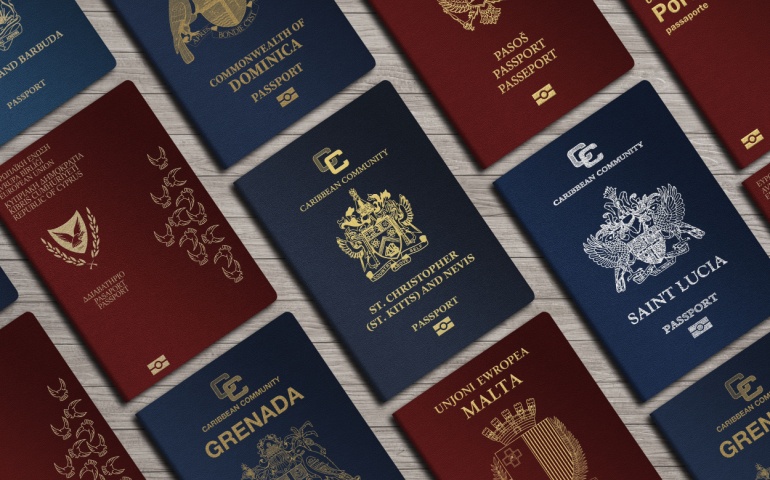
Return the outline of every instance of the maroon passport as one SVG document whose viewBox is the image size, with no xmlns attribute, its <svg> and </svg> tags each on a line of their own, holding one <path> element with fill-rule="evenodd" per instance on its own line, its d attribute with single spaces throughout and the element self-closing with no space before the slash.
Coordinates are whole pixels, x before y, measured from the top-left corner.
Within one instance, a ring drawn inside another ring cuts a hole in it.
<svg viewBox="0 0 770 480">
<path fill-rule="evenodd" d="M 511 480 L 598 479 L 651 480 L 660 478 L 548 313 L 542 313 L 393 414 L 435 476 L 442 480 Z"/>
<path fill-rule="evenodd" d="M 32 313 L 26 313 L 0 330 L 0 408 L 2 424 L 0 431 L 0 450 L 3 456 L 0 462 L 0 478 L 24 480 L 57 479 L 106 480 L 142 480 L 143 476 Z"/>
<path fill-rule="evenodd" d="M 539 132 L 629 70 L 633 65 L 633 60 L 592 0 L 369 0 L 376 12 L 386 25 L 453 124 L 481 167 L 486 168 Z"/>
<path fill-rule="evenodd" d="M 125 82 L 1 166 L 0 171 L 0 216 L 48 286 L 124 399 L 133 398 L 274 301 L 277 295 L 132 82 Z"/>
<path fill-rule="evenodd" d="M 767 24 L 770 17 L 770 2 L 764 0 L 720 1 L 682 0 L 626 0 L 631 8 L 689 92 L 736 164 L 743 169 L 770 150 L 770 128 L 770 90 L 766 87 L 770 74 L 770 29 Z"/>
<path fill-rule="evenodd" d="M 744 181 L 743 184 L 752 199 L 767 220 L 770 221 L 770 163 Z"/>
</svg>

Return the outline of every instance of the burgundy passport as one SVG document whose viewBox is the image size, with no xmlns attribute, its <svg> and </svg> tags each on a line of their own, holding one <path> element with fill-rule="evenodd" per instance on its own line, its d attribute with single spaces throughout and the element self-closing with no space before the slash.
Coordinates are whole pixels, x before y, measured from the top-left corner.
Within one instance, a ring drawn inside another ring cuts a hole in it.
<svg viewBox="0 0 770 480">
<path fill-rule="evenodd" d="M 3 456 L 0 462 L 0 478 L 26 480 L 71 478 L 85 480 L 143 480 L 143 476 L 32 313 L 26 313 L 0 330 L 0 408 L 3 413 L 0 434 L 0 450 Z"/>
<path fill-rule="evenodd" d="M 482 168 L 488 167 L 619 77 L 633 66 L 633 60 L 592 0 L 484 0 L 369 0 L 376 12 L 391 32 Z"/>
<path fill-rule="evenodd" d="M 132 82 L 125 82 L 1 166 L 0 171 L 0 216 L 48 286 L 124 399 L 130 400 L 274 301 L 277 295 Z"/>
<path fill-rule="evenodd" d="M 676 0 L 626 0 L 632 10 L 681 80 L 737 165 L 743 169 L 770 150 L 770 128 L 770 91 L 767 86 L 770 69 L 770 29 L 767 22 L 770 17 L 770 2 L 763 0 L 724 1 Z"/>
<path fill-rule="evenodd" d="M 759 208 L 766 220 L 770 221 L 770 163 L 748 178 L 744 180 L 743 185 L 758 208 Z"/>
<path fill-rule="evenodd" d="M 442 480 L 513 480 L 598 479 L 651 480 L 660 478 L 553 320 L 547 313 L 542 313 L 396 412 L 394 416 L 436 477 Z"/>
</svg>

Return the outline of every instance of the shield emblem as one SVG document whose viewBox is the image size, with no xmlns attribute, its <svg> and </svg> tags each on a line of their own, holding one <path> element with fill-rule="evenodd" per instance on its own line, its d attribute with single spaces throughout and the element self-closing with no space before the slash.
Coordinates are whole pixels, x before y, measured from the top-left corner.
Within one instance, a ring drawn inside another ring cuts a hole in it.
<svg viewBox="0 0 770 480">
<path fill-rule="evenodd" d="M 666 252 L 666 243 L 658 227 L 652 226 L 632 240 L 628 243 L 631 253 L 636 256 L 639 260 L 652 265 L 660 264 L 665 258 Z"/>
<path fill-rule="evenodd" d="M 386 216 L 377 220 L 375 225 L 365 230 L 363 235 L 370 249 L 379 257 L 389 260 L 400 258 L 403 248 L 402 236 L 400 229 L 390 216 Z"/>
<path fill-rule="evenodd" d="M 226 28 L 234 27 L 240 24 L 244 17 L 249 3 L 247 0 L 192 0 L 196 8 L 195 13 L 201 15 L 209 22 L 217 27 Z"/>
<path fill-rule="evenodd" d="M 83 254 L 87 251 L 88 245 L 88 234 L 84 220 L 79 211 L 76 211 L 68 221 L 59 227 L 47 231 L 52 239 L 61 247 L 70 252 L 78 254 Z"/>
</svg>

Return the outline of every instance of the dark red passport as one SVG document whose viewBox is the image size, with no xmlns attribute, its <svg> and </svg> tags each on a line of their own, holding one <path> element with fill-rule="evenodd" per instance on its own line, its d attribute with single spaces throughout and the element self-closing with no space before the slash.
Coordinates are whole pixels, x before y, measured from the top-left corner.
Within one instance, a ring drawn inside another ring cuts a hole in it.
<svg viewBox="0 0 770 480">
<path fill-rule="evenodd" d="M 0 171 L 0 216 L 125 400 L 130 400 L 274 301 L 277 295 L 132 82 L 125 82 L 1 166 Z"/>
<path fill-rule="evenodd" d="M 488 167 L 619 77 L 633 66 L 633 60 L 592 0 L 386 0 L 369 0 L 374 9 L 393 35 L 482 168 Z"/>
<path fill-rule="evenodd" d="M 394 416 L 436 477 L 442 480 L 544 480 L 599 479 L 650 480 L 661 479 L 548 313 L 542 313 L 397 411 Z"/>
<path fill-rule="evenodd" d="M 65 479 L 98 480 L 142 480 L 143 476 L 32 313 L 26 313 L 0 330 L 0 410 L 3 414 L 0 432 L 0 449 L 2 456 L 0 463 L 0 478 L 11 480 Z"/>
<path fill-rule="evenodd" d="M 770 163 L 744 181 L 743 184 L 753 201 L 762 213 L 766 220 L 770 221 Z"/>
<path fill-rule="evenodd" d="M 629 5 L 691 95 L 736 164 L 742 169 L 770 151 L 770 90 L 766 87 L 770 74 L 770 29 L 767 24 L 770 17 L 770 3 L 765 0 L 722 1 L 680 0 L 626 0 Z"/>
</svg>

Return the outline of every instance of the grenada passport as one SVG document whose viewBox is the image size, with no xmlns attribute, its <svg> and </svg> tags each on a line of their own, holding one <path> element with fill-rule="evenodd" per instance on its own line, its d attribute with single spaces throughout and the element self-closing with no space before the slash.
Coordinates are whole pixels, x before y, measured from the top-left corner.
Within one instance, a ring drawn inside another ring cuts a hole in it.
<svg viewBox="0 0 770 480">
<path fill-rule="evenodd" d="M 509 172 L 494 184 L 544 255 L 642 400 L 647 400 L 770 315 L 770 286 L 764 279 L 770 269 L 770 260 L 649 82 L 642 82 Z"/>
<path fill-rule="evenodd" d="M 374 67 L 374 59 L 333 0 L 111 0 L 117 10 L 165 80 L 222 167 L 229 167 L 359 78 Z"/>
<path fill-rule="evenodd" d="M 2 205 L 0 216 L 124 399 L 133 398 L 275 300 L 274 290 L 131 81 L 125 82 L 1 166 L 0 194 Z"/>
<path fill-rule="evenodd" d="M 425 461 L 435 477 L 444 480 L 492 479 L 497 480 L 517 479 L 538 480 L 561 479 L 608 479 L 651 480 L 660 478 L 551 317 L 545 312 L 537 316 L 397 411 L 394 416 Z"/>
<path fill-rule="evenodd" d="M 391 32 L 482 168 L 486 168 L 545 128 L 632 68 L 633 60 L 592 0 L 487 0 L 483 1 L 457 0 L 368 0 Z"/>
<path fill-rule="evenodd" d="M 137 415 L 178 476 L 184 480 L 225 478 L 293 480 L 328 479 L 351 480 L 355 479 L 394 480 L 403 478 L 377 439 L 296 320 L 290 313 L 285 313 L 140 411 Z"/>
<path fill-rule="evenodd" d="M 332 324 L 383 400 L 393 396 L 533 300 L 533 293 L 390 83 L 384 81 L 235 182 L 249 206 L 281 248 L 292 267 Z"/>
<path fill-rule="evenodd" d="M 745 0 L 740 2 L 689 0 L 625 0 L 683 83 L 737 165 L 742 169 L 770 151 L 770 115 L 768 109 L 770 94 L 767 88 L 767 79 L 770 75 L 770 64 L 762 59 L 770 58 L 770 32 L 766 21 L 770 16 L 770 3 L 763 0 Z M 708 70 L 719 73 L 707 74 Z"/>
<path fill-rule="evenodd" d="M 103 76 L 115 67 L 115 60 L 74 0 L 0 0 L 0 111 L 0 144 L 5 143 Z"/>
<path fill-rule="evenodd" d="M 26 313 L 0 330 L 0 387 L 4 393 L 0 397 L 3 427 L 0 431 L 0 446 L 3 452 L 3 460 L 0 464 L 0 479 L 58 479 L 73 478 L 103 480 L 101 479 L 144 480 L 143 476 L 37 320 L 31 313 Z"/>
</svg>

